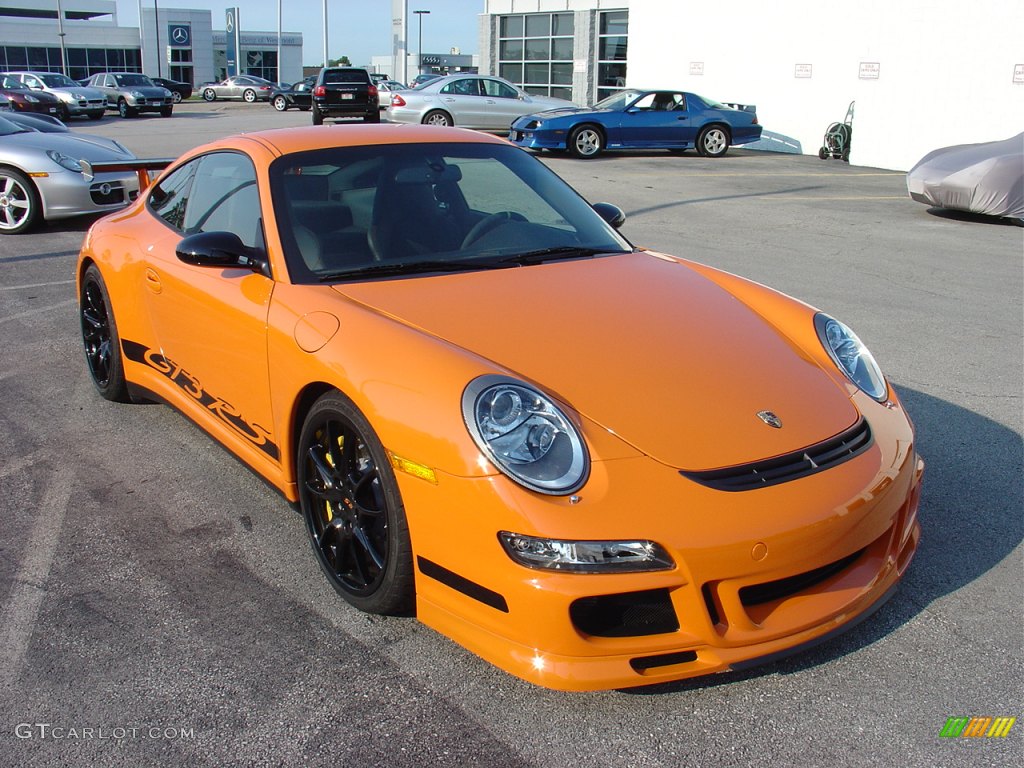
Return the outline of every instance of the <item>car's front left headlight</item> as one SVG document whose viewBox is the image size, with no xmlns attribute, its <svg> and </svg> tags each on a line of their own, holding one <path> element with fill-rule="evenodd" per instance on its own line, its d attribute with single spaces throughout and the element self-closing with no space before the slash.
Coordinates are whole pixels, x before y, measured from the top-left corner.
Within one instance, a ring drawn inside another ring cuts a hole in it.
<svg viewBox="0 0 1024 768">
<path fill-rule="evenodd" d="M 41 100 L 39 98 L 31 94 L 25 94 L 24 97 L 25 101 L 32 103 L 37 103 Z"/>
<path fill-rule="evenodd" d="M 62 167 L 73 172 L 81 173 L 83 169 L 81 164 L 78 160 L 60 152 L 52 150 L 47 150 L 46 153 L 50 159 Z"/>
<path fill-rule="evenodd" d="M 846 325 L 824 313 L 817 313 L 814 318 L 815 327 L 822 344 L 834 362 L 857 387 L 876 400 L 883 401 L 888 397 L 888 387 L 880 368 L 871 353 L 853 331 Z"/>
<path fill-rule="evenodd" d="M 472 437 L 485 456 L 504 474 L 516 482 L 532 490 L 551 495 L 570 494 L 582 487 L 588 477 L 590 461 L 584 441 L 576 428 L 552 399 L 523 382 L 502 375 L 484 375 L 470 382 L 463 393 L 462 408 L 465 422 Z"/>
</svg>

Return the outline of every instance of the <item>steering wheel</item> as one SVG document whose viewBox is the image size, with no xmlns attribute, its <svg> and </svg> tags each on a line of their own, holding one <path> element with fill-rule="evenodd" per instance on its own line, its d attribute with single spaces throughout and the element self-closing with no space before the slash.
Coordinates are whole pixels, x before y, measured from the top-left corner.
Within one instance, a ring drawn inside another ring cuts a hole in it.
<svg viewBox="0 0 1024 768">
<path fill-rule="evenodd" d="M 487 233 L 501 225 L 510 221 L 527 222 L 526 217 L 516 212 L 510 211 L 501 211 L 489 215 L 477 222 L 466 234 L 461 244 L 461 249 L 466 249 L 481 238 Z"/>
</svg>

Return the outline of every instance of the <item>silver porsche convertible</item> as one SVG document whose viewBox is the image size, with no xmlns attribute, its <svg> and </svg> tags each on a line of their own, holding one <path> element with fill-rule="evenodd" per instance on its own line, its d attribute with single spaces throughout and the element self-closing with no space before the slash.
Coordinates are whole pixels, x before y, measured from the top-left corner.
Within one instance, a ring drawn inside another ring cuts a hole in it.
<svg viewBox="0 0 1024 768">
<path fill-rule="evenodd" d="M 43 220 L 52 220 L 85 214 L 110 212 L 126 205 L 137 197 L 139 186 L 137 173 L 131 171 L 83 175 L 83 163 L 118 162 L 134 159 L 134 155 L 122 145 L 108 138 L 68 132 L 45 132 L 28 123 L 12 120 L 0 114 L 0 234 L 18 234 L 29 230 Z"/>
</svg>

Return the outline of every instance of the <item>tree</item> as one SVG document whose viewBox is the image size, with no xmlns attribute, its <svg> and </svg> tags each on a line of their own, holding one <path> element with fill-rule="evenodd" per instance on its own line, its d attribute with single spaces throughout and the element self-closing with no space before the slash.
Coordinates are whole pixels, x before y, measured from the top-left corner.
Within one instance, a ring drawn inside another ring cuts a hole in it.
<svg viewBox="0 0 1024 768">
<path fill-rule="evenodd" d="M 338 58 L 330 60 L 327 66 L 333 67 L 338 66 L 351 66 L 351 62 L 347 56 L 344 55 Z"/>
</svg>

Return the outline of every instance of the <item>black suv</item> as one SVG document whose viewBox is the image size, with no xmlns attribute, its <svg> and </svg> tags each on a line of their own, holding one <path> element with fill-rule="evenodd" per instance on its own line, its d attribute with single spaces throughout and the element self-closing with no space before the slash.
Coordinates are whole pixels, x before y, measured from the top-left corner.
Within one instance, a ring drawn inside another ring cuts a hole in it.
<svg viewBox="0 0 1024 768">
<path fill-rule="evenodd" d="M 312 121 L 314 125 L 321 125 L 325 118 L 352 117 L 363 117 L 363 122 L 375 123 L 380 121 L 378 88 L 373 84 L 367 69 L 332 67 L 322 69 L 317 78 L 312 97 Z"/>
</svg>

